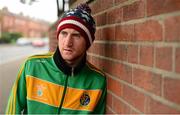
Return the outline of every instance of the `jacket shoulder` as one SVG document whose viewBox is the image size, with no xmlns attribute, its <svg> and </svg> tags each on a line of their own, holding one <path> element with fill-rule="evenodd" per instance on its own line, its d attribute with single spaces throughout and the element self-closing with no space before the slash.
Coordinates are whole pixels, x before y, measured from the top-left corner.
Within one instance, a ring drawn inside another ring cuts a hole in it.
<svg viewBox="0 0 180 115">
<path fill-rule="evenodd" d="M 47 53 L 35 55 L 33 55 L 27 58 L 27 62 L 28 61 L 36 59 L 40 59 L 45 58 L 43 59 L 47 58 L 51 58 L 53 56 L 54 52 L 49 52 Z"/>
<path fill-rule="evenodd" d="M 100 75 L 100 76 L 104 76 L 105 78 L 105 73 L 94 65 L 89 62 L 87 62 L 87 67 L 88 65 L 89 69 Z"/>
</svg>

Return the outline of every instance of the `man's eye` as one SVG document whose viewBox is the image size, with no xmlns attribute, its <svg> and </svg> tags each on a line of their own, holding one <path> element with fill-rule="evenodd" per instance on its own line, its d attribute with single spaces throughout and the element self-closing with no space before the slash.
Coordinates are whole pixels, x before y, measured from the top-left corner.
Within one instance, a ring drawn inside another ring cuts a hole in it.
<svg viewBox="0 0 180 115">
<path fill-rule="evenodd" d="M 73 34 L 73 37 L 78 38 L 82 37 L 81 36 L 80 34 Z"/>
<path fill-rule="evenodd" d="M 63 31 L 61 31 L 60 34 L 64 36 L 68 34 L 67 33 Z"/>
</svg>

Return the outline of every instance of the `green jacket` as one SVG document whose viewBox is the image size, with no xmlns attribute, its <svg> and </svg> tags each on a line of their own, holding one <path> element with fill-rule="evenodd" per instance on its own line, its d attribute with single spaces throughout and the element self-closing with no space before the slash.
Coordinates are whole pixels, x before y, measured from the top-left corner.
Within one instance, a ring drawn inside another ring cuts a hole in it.
<svg viewBox="0 0 180 115">
<path fill-rule="evenodd" d="M 6 114 L 16 114 L 20 113 L 35 114 L 39 114 L 43 113 L 48 114 L 93 114 L 91 113 L 101 114 L 105 113 L 106 99 L 106 79 L 104 75 L 97 69 L 92 65 L 86 61 L 86 55 L 80 64 L 75 68 L 71 68 L 66 65 L 61 56 L 58 49 L 55 53 L 50 53 L 42 55 L 37 55 L 29 57 L 21 68 L 19 72 L 18 76 L 14 84 L 11 92 L 6 110 Z"/>
</svg>

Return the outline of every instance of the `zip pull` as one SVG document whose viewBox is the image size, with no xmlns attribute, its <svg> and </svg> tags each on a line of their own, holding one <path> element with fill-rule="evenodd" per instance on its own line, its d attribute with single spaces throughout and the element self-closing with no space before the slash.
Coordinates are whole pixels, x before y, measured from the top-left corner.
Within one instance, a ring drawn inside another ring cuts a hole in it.
<svg viewBox="0 0 180 115">
<path fill-rule="evenodd" d="M 72 66 L 71 71 L 71 76 L 74 76 L 74 68 Z"/>
<path fill-rule="evenodd" d="M 68 81 L 69 76 L 67 76 L 69 75 L 65 76 L 65 80 L 63 92 L 60 105 L 58 111 L 58 115 L 60 114 L 64 100 L 66 93 L 67 89 Z"/>
</svg>

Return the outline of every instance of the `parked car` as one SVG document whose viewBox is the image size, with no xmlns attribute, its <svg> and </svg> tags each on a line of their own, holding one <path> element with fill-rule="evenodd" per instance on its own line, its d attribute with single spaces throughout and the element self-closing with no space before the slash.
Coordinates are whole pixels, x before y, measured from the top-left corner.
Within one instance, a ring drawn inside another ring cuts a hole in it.
<svg viewBox="0 0 180 115">
<path fill-rule="evenodd" d="M 31 44 L 31 40 L 30 40 L 27 38 L 19 38 L 16 42 L 16 44 L 21 46 L 30 45 Z"/>
<path fill-rule="evenodd" d="M 42 47 L 46 45 L 46 43 L 41 39 L 37 39 L 32 41 L 32 46 L 37 47 Z"/>
</svg>

